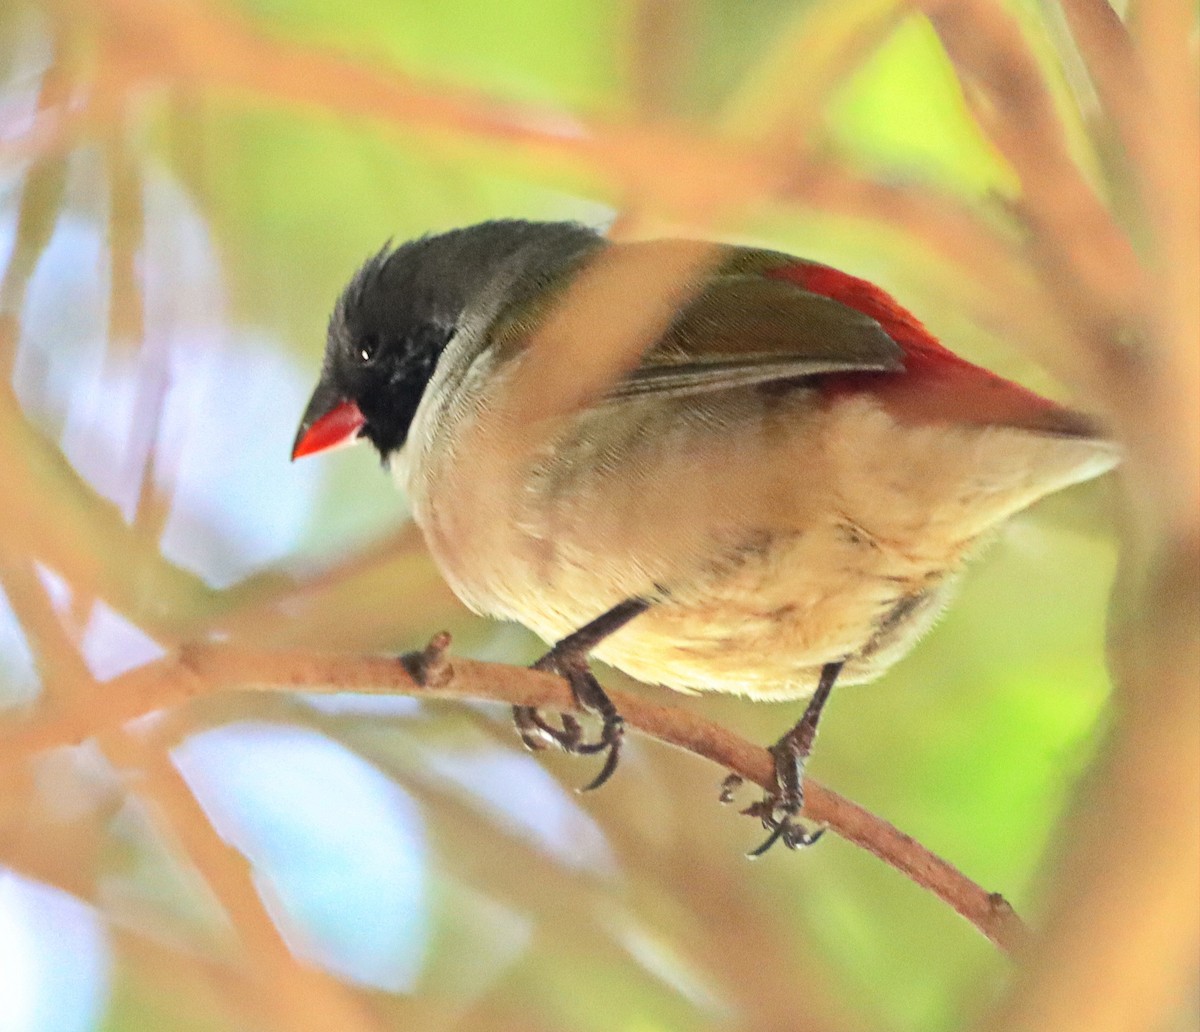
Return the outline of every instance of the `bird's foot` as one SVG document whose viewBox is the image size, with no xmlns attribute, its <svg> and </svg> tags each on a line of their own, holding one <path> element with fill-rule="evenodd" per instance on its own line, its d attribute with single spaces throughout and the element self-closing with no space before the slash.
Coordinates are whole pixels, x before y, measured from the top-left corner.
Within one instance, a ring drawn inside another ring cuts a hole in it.
<svg viewBox="0 0 1200 1032">
<path fill-rule="evenodd" d="M 775 784 L 761 799 L 743 810 L 744 814 L 758 818 L 769 834 L 762 844 L 747 854 L 752 859 L 762 855 L 779 841 L 790 849 L 805 848 L 816 843 L 824 833 L 825 827 L 811 829 L 798 820 L 804 805 L 803 784 L 806 764 L 812 748 L 821 714 L 843 665 L 841 661 L 828 663 L 822 668 L 817 687 L 801 719 L 770 748 L 775 772 Z M 733 795 L 743 779 L 732 773 L 723 781 L 720 798 L 723 803 L 732 802 Z"/>
<path fill-rule="evenodd" d="M 588 665 L 587 657 L 563 650 L 556 646 L 533 665 L 533 669 L 557 674 L 569 684 L 577 706 L 600 719 L 600 736 L 594 740 L 587 740 L 580 722 L 570 713 L 559 714 L 559 726 L 555 726 L 531 706 L 512 706 L 512 719 L 527 749 L 539 750 L 554 745 L 573 756 L 592 756 L 606 751 L 604 765 L 593 779 L 581 788 L 580 792 L 590 792 L 610 779 L 620 760 L 620 746 L 624 740 L 625 722 Z"/>
<path fill-rule="evenodd" d="M 787 736 L 770 749 L 776 760 L 776 789 L 765 792 L 763 798 L 742 809 L 741 814 L 758 818 L 769 833 L 763 843 L 746 855 L 752 859 L 759 857 L 781 840 L 788 849 L 801 849 L 815 844 L 824 833 L 825 827 L 810 829 L 797 819 L 803 808 L 803 761 L 798 762 L 793 750 L 785 742 Z M 739 774 L 731 773 L 722 782 L 719 798 L 722 804 L 731 804 L 744 779 Z"/>
<path fill-rule="evenodd" d="M 585 656 L 557 646 L 534 664 L 532 668 L 562 676 L 568 683 L 580 709 L 599 718 L 602 726 L 599 737 L 592 741 L 587 740 L 580 722 L 570 713 L 559 714 L 559 726 L 550 723 L 534 707 L 513 706 L 513 718 L 517 731 L 526 747 L 534 751 L 554 745 L 572 755 L 593 755 L 606 752 L 605 762 L 597 776 L 580 791 L 590 791 L 600 787 L 610 778 L 618 765 L 624 730 L 624 721 L 590 669 Z"/>
<path fill-rule="evenodd" d="M 560 641 L 533 665 L 533 669 L 557 674 L 567 680 L 579 709 L 599 718 L 602 725 L 599 737 L 593 741 L 586 740 L 580 722 L 570 713 L 561 714 L 559 726 L 550 723 L 532 706 L 513 706 L 513 718 L 516 729 L 526 747 L 536 751 L 553 745 L 573 755 L 607 754 L 600 773 L 580 791 L 594 790 L 607 782 L 618 766 L 625 722 L 589 668 L 588 655 L 598 644 L 649 607 L 650 600 L 638 597 L 626 600 Z"/>
<path fill-rule="evenodd" d="M 798 820 L 804 805 L 803 777 L 806 756 L 800 751 L 793 735 L 790 731 L 769 749 L 774 759 L 776 786 L 765 792 L 763 798 L 744 809 L 742 813 L 759 819 L 769 835 L 758 847 L 747 854 L 752 859 L 762 855 L 779 841 L 792 850 L 813 846 L 825 832 L 825 827 L 811 829 Z"/>
</svg>

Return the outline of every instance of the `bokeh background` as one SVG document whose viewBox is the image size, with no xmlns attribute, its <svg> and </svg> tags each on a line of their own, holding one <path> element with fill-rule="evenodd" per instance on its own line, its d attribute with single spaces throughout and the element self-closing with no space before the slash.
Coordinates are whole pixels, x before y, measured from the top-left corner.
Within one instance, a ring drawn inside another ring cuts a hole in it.
<svg viewBox="0 0 1200 1032">
<path fill-rule="evenodd" d="M 198 638 L 381 654 L 417 648 L 444 627 L 470 656 L 523 663 L 541 648 L 524 630 L 471 617 L 443 587 L 396 493 L 366 448 L 289 465 L 290 441 L 317 370 L 330 305 L 350 272 L 384 242 L 492 217 L 569 218 L 634 234 L 705 234 L 793 251 L 869 277 L 894 292 L 954 349 L 1039 389 L 1087 405 L 1086 385 L 1057 376 L 1046 318 L 967 245 L 929 246 L 972 219 L 1020 254 L 1021 177 L 978 122 L 934 25 L 902 4 L 715 0 L 366 0 L 344 5 L 311 0 L 4 0 L 0 12 L 0 360 L 7 383 L 0 400 L 0 720 L 19 727 L 105 692 L 105 683 Z M 352 696 L 222 695 L 29 756 L 7 757 L 0 794 L 0 1030 L 10 1032 L 352 1028 L 611 1030 L 771 1029 L 939 1031 L 969 1026 L 999 998 L 1013 968 L 976 930 L 887 866 L 831 835 L 810 852 L 743 860 L 759 829 L 715 800 L 722 770 L 635 736 L 614 782 L 581 798 L 588 765 L 520 751 L 503 706 Z M 811 769 L 819 779 L 896 824 L 1037 921 L 1056 828 L 1112 720 L 1104 641 L 1122 503 L 1115 477 L 1055 496 L 1012 522 L 974 565 L 953 607 L 917 651 L 878 684 L 837 694 Z M 1093 91 L 1058 4 L 1015 0 L 1000 7 L 1037 63 L 1081 174 L 1119 214 L 1131 208 L 1112 138 L 1097 129 Z M 679 700 L 766 744 L 797 717 L 796 706 Z M 749 185 L 726 170 L 750 149 L 775 163 Z M 1165 1029 L 1197 1028 L 1194 997 L 1177 1004 Z"/>
</svg>

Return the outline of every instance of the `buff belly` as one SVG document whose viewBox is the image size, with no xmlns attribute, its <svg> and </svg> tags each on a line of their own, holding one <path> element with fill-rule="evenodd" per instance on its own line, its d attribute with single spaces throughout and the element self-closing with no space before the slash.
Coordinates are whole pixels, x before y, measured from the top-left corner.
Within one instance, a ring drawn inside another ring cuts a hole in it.
<svg viewBox="0 0 1200 1032">
<path fill-rule="evenodd" d="M 840 527 L 799 537 L 785 533 L 757 546 L 733 569 L 660 602 L 596 650 L 597 657 L 638 679 L 680 690 L 736 693 L 763 700 L 800 698 L 812 692 L 825 663 L 844 661 L 840 683 L 857 683 L 875 679 L 910 649 L 941 612 L 955 577 L 953 570 L 916 570 L 895 556 L 881 555 L 877 545 Z"/>
</svg>

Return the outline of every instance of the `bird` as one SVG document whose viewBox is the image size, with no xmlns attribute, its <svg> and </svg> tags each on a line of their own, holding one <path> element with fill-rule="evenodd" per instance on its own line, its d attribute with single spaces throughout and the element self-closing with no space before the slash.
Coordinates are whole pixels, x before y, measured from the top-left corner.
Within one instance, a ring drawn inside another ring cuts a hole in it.
<svg viewBox="0 0 1200 1032">
<path fill-rule="evenodd" d="M 615 771 L 623 738 L 623 719 L 590 669 L 593 656 L 643 682 L 682 691 L 731 693 L 755 700 L 808 700 L 801 718 L 773 746 L 776 786 L 748 809 L 770 832 L 755 856 L 778 841 L 797 849 L 820 837 L 802 821 L 804 766 L 833 686 L 873 681 L 907 653 L 940 615 L 965 564 L 1007 519 L 1047 494 L 1111 471 L 1121 454 L 1093 420 L 968 361 L 941 344 L 910 311 L 873 282 L 815 261 L 756 247 L 716 244 L 662 331 L 618 380 L 568 413 L 532 455 L 522 455 L 480 432 L 546 321 L 591 264 L 636 248 L 667 263 L 680 241 L 615 242 L 582 223 L 502 219 L 386 245 L 358 267 L 333 306 L 320 375 L 295 437 L 293 459 L 358 441 L 370 442 L 403 491 L 436 565 L 460 600 L 477 613 L 522 623 L 553 646 L 534 666 L 566 678 L 579 708 L 600 718 L 600 732 L 590 740 L 570 713 L 553 720 L 529 707 L 513 707 L 515 725 L 526 746 L 605 756 L 594 789 Z"/>
</svg>

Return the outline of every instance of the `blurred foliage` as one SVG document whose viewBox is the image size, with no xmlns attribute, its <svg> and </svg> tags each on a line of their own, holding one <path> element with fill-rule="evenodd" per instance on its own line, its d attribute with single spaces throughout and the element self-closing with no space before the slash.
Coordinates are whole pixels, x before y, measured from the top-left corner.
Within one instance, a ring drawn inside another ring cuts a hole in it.
<svg viewBox="0 0 1200 1032">
<path fill-rule="evenodd" d="M 639 740 L 610 788 L 582 799 L 571 791 L 588 776 L 579 764 L 521 754 L 497 707 L 238 697 L 200 703 L 176 735 L 175 760 L 215 829 L 190 846 L 166 797 L 106 740 L 42 759 L 0 802 L 0 1026 L 8 1031 L 269 1028 L 269 997 L 295 988 L 272 967 L 255 968 L 220 879 L 232 843 L 267 914 L 304 964 L 334 974 L 382 1028 L 920 1030 L 955 1029 L 994 997 L 1009 966 L 968 924 L 871 857 L 830 838 L 810 853 L 743 861 L 756 829 L 715 802 L 720 771 Z M 0 461 L 34 463 L 54 514 L 92 507 L 74 537 L 78 550 L 106 549 L 117 570 L 80 584 L 18 535 L 1 548 L 0 697 L 15 720 L 50 683 L 56 648 L 79 649 L 89 675 L 102 681 L 195 634 L 353 650 L 406 650 L 448 626 L 462 649 L 490 659 L 527 660 L 538 648 L 527 635 L 464 614 L 403 525 L 405 507 L 365 450 L 289 467 L 290 435 L 317 367 L 330 302 L 355 265 L 385 241 L 490 217 L 576 218 L 601 226 L 634 198 L 599 172 L 459 134 L 339 115 L 249 91 L 153 77 L 124 93 L 122 76 L 136 76 L 136 46 L 102 35 L 103 14 L 82 0 L 0 5 L 0 255 L 9 269 L 0 301 L 15 394 L 45 449 L 13 438 Z M 1108 485 L 1082 487 L 1018 519 L 967 576 L 957 603 L 917 652 L 879 684 L 839 695 L 824 727 L 813 771 L 1036 916 L 1039 866 L 1053 827 L 1105 724 L 1104 602 L 1114 566 Z M 780 42 L 803 37 L 807 17 L 854 18 L 854 7 L 765 0 L 359 2 L 213 0 L 208 12 L 249 24 L 267 47 L 317 47 L 442 90 L 527 106 L 530 120 L 671 123 L 702 134 L 771 82 Z M 974 125 L 937 37 L 918 15 L 900 15 L 829 98 L 807 146 L 878 180 L 946 191 L 969 206 L 1016 194 L 1014 174 Z M 895 290 L 955 347 L 1040 387 L 1048 378 L 966 310 L 954 269 L 897 230 L 817 206 L 762 204 L 724 215 L 720 232 L 838 263 Z M 796 708 L 707 699 L 683 701 L 766 743 L 795 718 Z M 1021 6 L 1064 111 L 1074 110 L 1038 6 Z M 100 8 L 138 19 L 140 6 L 107 0 Z M 22 147 L 39 133 L 62 135 L 45 147 Z"/>
</svg>

